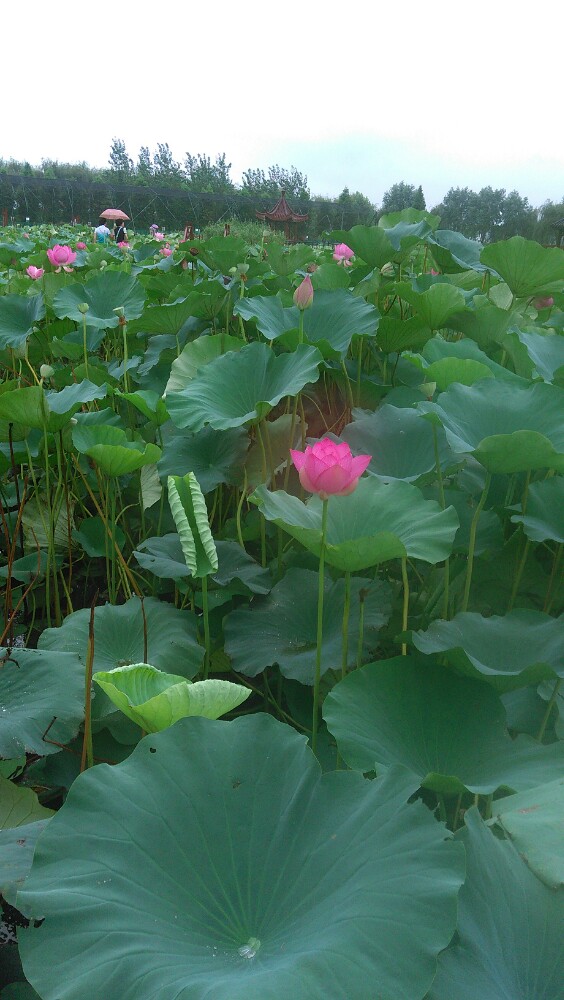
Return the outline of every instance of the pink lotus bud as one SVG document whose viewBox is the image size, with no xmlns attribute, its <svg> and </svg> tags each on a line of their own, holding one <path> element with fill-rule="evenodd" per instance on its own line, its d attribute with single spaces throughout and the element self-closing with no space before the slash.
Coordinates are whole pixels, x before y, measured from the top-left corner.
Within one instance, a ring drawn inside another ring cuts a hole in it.
<svg viewBox="0 0 564 1000">
<path fill-rule="evenodd" d="M 293 300 L 295 305 L 302 311 L 303 311 L 311 306 L 313 302 L 314 291 L 309 274 L 308 274 L 294 292 Z"/>
<path fill-rule="evenodd" d="M 553 297 L 550 296 L 546 297 L 540 297 L 533 300 L 533 305 L 535 309 L 539 311 L 543 309 L 551 308 L 554 303 Z"/>
<path fill-rule="evenodd" d="M 128 241 L 121 241 L 117 243 L 117 245 L 122 251 L 126 251 L 129 247 L 130 245 Z"/>
<path fill-rule="evenodd" d="M 333 259 L 345 266 L 352 266 L 352 259 L 354 256 L 354 252 L 348 245 L 341 243 L 335 246 L 333 254 Z"/>
<path fill-rule="evenodd" d="M 47 249 L 47 255 L 51 264 L 56 267 L 67 266 L 75 262 L 76 258 L 76 253 L 67 245 L 56 245 L 53 247 Z"/>
<path fill-rule="evenodd" d="M 26 272 L 31 279 L 36 280 L 42 278 L 44 273 L 44 268 L 38 268 L 32 265 L 30 265 L 26 268 Z"/>
<path fill-rule="evenodd" d="M 172 251 L 170 247 L 166 246 L 162 248 L 161 247 L 160 253 L 162 256 L 167 257 L 171 255 Z"/>
<path fill-rule="evenodd" d="M 372 456 L 368 455 L 352 456 L 348 443 L 336 443 L 327 437 L 312 446 L 307 446 L 305 452 L 290 450 L 291 457 L 298 471 L 301 484 L 306 491 L 319 495 L 323 500 L 331 495 L 342 496 L 350 494 L 356 489 L 360 477 L 370 463 Z"/>
<path fill-rule="evenodd" d="M 432 268 L 431 267 L 430 274 L 433 276 L 437 276 L 441 273 L 440 272 Z"/>
<path fill-rule="evenodd" d="M 79 250 L 83 250 L 87 249 L 87 247 L 85 243 L 81 241 L 80 241 L 76 243 L 76 249 Z"/>
<path fill-rule="evenodd" d="M 164 240 L 164 235 L 162 232 L 158 231 L 154 233 L 154 239 L 158 241 L 160 241 Z"/>
</svg>

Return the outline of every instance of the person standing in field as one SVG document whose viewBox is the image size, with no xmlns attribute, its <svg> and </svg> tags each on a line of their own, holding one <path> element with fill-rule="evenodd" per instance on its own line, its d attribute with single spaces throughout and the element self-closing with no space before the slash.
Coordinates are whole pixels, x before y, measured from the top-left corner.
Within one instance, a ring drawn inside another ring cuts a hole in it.
<svg viewBox="0 0 564 1000">
<path fill-rule="evenodd" d="M 124 221 L 120 220 L 116 220 L 114 228 L 114 233 L 113 235 L 115 243 L 125 242 L 127 239 L 127 232 L 125 226 Z"/>
<path fill-rule="evenodd" d="M 107 243 L 110 237 L 110 231 L 106 224 L 105 220 L 101 218 L 99 221 L 99 225 L 94 229 L 94 242 L 103 244 Z"/>
</svg>

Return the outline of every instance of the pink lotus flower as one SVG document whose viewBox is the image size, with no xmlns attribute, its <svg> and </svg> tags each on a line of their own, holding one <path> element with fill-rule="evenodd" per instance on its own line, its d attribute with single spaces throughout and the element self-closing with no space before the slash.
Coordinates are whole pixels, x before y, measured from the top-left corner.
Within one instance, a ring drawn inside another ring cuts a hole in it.
<svg viewBox="0 0 564 1000">
<path fill-rule="evenodd" d="M 24 233 L 26 232 L 22 233 L 22 237 L 28 239 L 30 238 L 28 233 Z"/>
<path fill-rule="evenodd" d="M 302 311 L 310 307 L 313 302 L 314 291 L 309 274 L 308 274 L 294 292 L 293 300 L 295 305 Z"/>
<path fill-rule="evenodd" d="M 326 499 L 331 495 L 342 496 L 350 494 L 356 489 L 360 477 L 370 463 L 372 456 L 368 455 L 352 456 L 348 443 L 336 443 L 327 437 L 312 446 L 307 446 L 305 452 L 290 450 L 291 457 L 298 471 L 301 485 L 309 492 L 319 495 L 322 499 Z"/>
<path fill-rule="evenodd" d="M 158 241 L 160 241 L 164 240 L 164 233 L 158 231 L 154 233 L 154 239 Z"/>
<path fill-rule="evenodd" d="M 126 250 L 130 245 L 128 241 L 121 241 L 117 243 L 117 246 L 122 250 Z"/>
<path fill-rule="evenodd" d="M 168 245 L 160 249 L 160 254 L 166 257 L 170 256 L 172 253 L 171 249 Z"/>
<path fill-rule="evenodd" d="M 352 266 L 352 259 L 354 256 L 354 252 L 347 244 L 341 243 L 334 246 L 333 259 L 345 266 Z"/>
<path fill-rule="evenodd" d="M 76 249 L 79 250 L 83 250 L 87 249 L 87 247 L 85 243 L 81 241 L 80 241 L 76 243 Z"/>
<path fill-rule="evenodd" d="M 554 301 L 553 297 L 550 296 L 546 297 L 541 297 L 534 299 L 532 304 L 536 310 L 540 310 L 550 308 L 554 305 Z"/>
<path fill-rule="evenodd" d="M 430 273 L 432 276 L 436 276 L 440 275 L 440 272 L 432 268 L 431 267 Z"/>
<path fill-rule="evenodd" d="M 26 272 L 32 280 L 37 280 L 43 277 L 44 272 L 44 268 L 38 268 L 32 265 L 30 265 L 26 268 Z"/>
<path fill-rule="evenodd" d="M 47 248 L 47 255 L 51 264 L 55 267 L 58 273 L 62 269 L 69 272 L 73 269 L 68 266 L 75 262 L 76 258 L 76 253 L 67 245 L 56 245 L 52 248 Z"/>
</svg>

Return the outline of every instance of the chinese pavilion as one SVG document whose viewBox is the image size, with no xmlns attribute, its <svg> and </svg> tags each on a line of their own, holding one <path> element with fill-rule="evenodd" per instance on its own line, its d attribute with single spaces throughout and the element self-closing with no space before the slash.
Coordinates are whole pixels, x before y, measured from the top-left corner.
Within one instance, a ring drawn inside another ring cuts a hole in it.
<svg viewBox="0 0 564 1000">
<path fill-rule="evenodd" d="M 298 242 L 298 225 L 308 220 L 308 214 L 297 214 L 290 207 L 285 197 L 285 190 L 282 190 L 280 198 L 272 210 L 263 212 L 255 212 L 257 219 L 264 222 L 268 222 L 273 229 L 283 228 L 286 242 L 291 243 Z"/>
</svg>

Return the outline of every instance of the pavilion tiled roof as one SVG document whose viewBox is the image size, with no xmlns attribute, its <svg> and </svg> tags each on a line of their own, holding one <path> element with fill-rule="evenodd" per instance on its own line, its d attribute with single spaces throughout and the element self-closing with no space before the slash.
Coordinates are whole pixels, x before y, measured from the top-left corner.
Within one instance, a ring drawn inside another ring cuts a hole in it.
<svg viewBox="0 0 564 1000">
<path fill-rule="evenodd" d="M 308 214 L 297 214 L 291 209 L 285 197 L 285 191 L 282 189 L 280 198 L 272 210 L 263 212 L 256 212 L 257 218 L 263 221 L 267 220 L 275 222 L 302 222 L 308 220 Z"/>
</svg>

